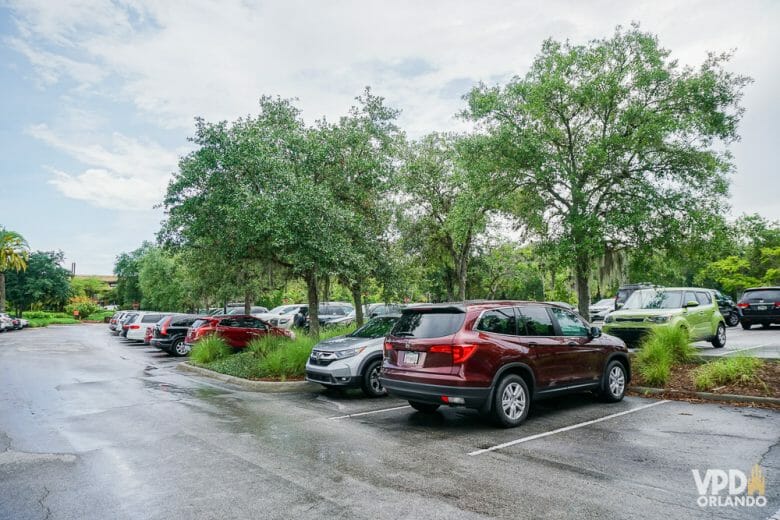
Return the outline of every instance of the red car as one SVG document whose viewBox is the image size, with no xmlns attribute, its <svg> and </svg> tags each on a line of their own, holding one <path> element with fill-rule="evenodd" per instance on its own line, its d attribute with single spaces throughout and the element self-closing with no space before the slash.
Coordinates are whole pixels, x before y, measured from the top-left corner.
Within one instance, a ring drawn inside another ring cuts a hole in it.
<svg viewBox="0 0 780 520">
<path fill-rule="evenodd" d="M 239 349 L 245 347 L 253 339 L 269 335 L 274 335 L 294 338 L 294 332 L 275 327 L 260 319 L 250 315 L 223 315 L 221 316 L 209 316 L 198 318 L 189 329 L 184 341 L 185 347 L 188 351 L 197 340 L 209 334 L 216 334 L 223 338 L 231 347 Z"/>
<path fill-rule="evenodd" d="M 605 335 L 596 327 L 592 327 L 576 313 L 556 305 L 533 302 L 489 302 L 419 305 L 405 309 L 385 341 L 381 381 L 388 393 L 408 400 L 411 406 L 420 412 L 431 413 L 443 404 L 478 409 L 503 427 L 517 426 L 527 418 L 532 400 L 573 392 L 595 391 L 607 401 L 620 401 L 630 380 L 630 367 L 627 347 L 620 339 Z"/>
</svg>

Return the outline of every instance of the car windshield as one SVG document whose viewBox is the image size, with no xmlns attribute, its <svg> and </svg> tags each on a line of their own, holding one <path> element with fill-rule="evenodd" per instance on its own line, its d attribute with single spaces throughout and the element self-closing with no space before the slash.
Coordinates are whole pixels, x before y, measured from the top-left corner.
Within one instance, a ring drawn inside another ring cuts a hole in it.
<svg viewBox="0 0 780 520">
<path fill-rule="evenodd" d="M 682 291 L 661 291 L 653 289 L 637 290 L 629 297 L 622 309 L 677 309 L 682 307 Z"/>
<path fill-rule="evenodd" d="M 394 324 L 398 321 L 398 317 L 383 317 L 372 319 L 356 330 L 347 336 L 349 337 L 366 338 L 377 338 L 386 336 Z"/>
<path fill-rule="evenodd" d="M 596 307 L 601 307 L 614 306 L 614 299 L 610 298 L 606 299 L 603 299 L 599 301 L 592 306 Z"/>
</svg>

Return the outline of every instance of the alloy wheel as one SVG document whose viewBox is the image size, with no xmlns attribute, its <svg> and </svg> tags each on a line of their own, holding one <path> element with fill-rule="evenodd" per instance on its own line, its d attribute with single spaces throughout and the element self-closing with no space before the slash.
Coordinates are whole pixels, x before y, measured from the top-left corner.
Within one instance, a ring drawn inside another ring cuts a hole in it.
<svg viewBox="0 0 780 520">
<path fill-rule="evenodd" d="M 625 376 L 623 370 L 618 366 L 614 366 L 611 370 L 609 374 L 608 386 L 611 394 L 615 397 L 619 397 L 623 393 L 625 386 Z"/>
<path fill-rule="evenodd" d="M 377 394 L 381 394 L 385 391 L 379 377 L 380 373 L 380 365 L 376 365 L 371 371 L 369 375 L 369 383 L 372 390 Z"/>
<path fill-rule="evenodd" d="M 524 389 L 518 382 L 512 382 L 506 386 L 502 394 L 502 408 L 505 414 L 510 420 L 515 421 L 522 417 L 526 406 L 526 394 Z"/>
</svg>

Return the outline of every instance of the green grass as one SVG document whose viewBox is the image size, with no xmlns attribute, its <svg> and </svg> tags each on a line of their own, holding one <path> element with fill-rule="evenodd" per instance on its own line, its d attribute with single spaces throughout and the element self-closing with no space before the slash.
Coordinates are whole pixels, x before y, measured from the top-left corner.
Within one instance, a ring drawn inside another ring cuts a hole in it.
<svg viewBox="0 0 780 520">
<path fill-rule="evenodd" d="M 759 380 L 756 374 L 759 368 L 763 365 L 763 361 L 757 358 L 743 355 L 737 355 L 737 356 L 719 359 L 696 368 L 693 374 L 696 389 L 701 391 L 706 390 L 710 390 L 718 386 L 739 383 L 751 383 Z"/>
<path fill-rule="evenodd" d="M 190 357 L 195 363 L 202 364 L 207 364 L 228 357 L 231 353 L 231 349 L 223 339 L 215 335 L 209 335 L 200 339 L 194 344 L 190 353 Z"/>
<path fill-rule="evenodd" d="M 669 380 L 672 367 L 677 364 L 690 362 L 697 358 L 697 349 L 690 344 L 687 331 L 678 327 L 672 328 L 660 327 L 653 330 L 645 336 L 641 344 L 641 348 L 636 357 L 636 366 L 639 373 L 646 384 L 664 387 Z"/>
<path fill-rule="evenodd" d="M 79 321 L 74 319 L 71 317 L 55 317 L 33 318 L 24 318 L 28 320 L 30 327 L 45 327 L 49 325 L 60 324 L 76 324 L 80 323 Z"/>
<path fill-rule="evenodd" d="M 318 342 L 329 338 L 346 334 L 354 330 L 353 326 L 322 330 L 319 341 L 305 334 L 299 334 L 294 341 L 286 337 L 272 336 L 256 339 L 250 342 L 244 351 L 207 362 L 201 362 L 193 357 L 193 361 L 205 364 L 207 368 L 229 375 L 250 379 L 269 378 L 283 381 L 292 378 L 303 378 L 306 362 L 313 348 Z M 194 347 L 191 356 L 196 352 Z"/>
</svg>

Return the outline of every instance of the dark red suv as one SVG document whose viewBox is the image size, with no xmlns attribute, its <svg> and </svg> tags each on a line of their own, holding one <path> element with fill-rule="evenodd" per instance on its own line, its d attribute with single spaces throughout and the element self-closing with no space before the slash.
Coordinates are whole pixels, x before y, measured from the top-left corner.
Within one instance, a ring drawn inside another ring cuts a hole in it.
<svg viewBox="0 0 780 520">
<path fill-rule="evenodd" d="M 388 393 L 408 400 L 411 406 L 421 412 L 432 413 L 442 404 L 473 408 L 491 416 L 498 425 L 505 427 L 517 426 L 526 418 L 532 400 L 572 392 L 595 391 L 607 401 L 616 402 L 622 399 L 630 377 L 628 350 L 620 339 L 605 335 L 596 327 L 591 327 L 577 314 L 559 306 L 534 302 L 488 301 L 453 304 L 418 305 L 406 309 L 386 339 L 381 380 Z"/>
</svg>

